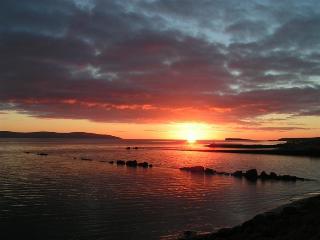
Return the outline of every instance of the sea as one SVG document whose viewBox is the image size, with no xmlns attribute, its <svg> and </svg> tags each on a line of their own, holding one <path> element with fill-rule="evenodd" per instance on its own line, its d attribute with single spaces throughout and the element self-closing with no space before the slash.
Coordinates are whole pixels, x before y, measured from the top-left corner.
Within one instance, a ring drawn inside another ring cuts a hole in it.
<svg viewBox="0 0 320 240">
<path fill-rule="evenodd" d="M 125 240 L 174 239 L 187 230 L 203 233 L 215 231 L 220 228 L 238 225 L 260 213 L 270 210 L 294 200 L 315 194 L 320 193 L 320 158 L 270 155 L 206 152 L 206 145 L 214 141 L 201 141 L 191 144 L 185 141 L 169 140 L 110 140 L 76 139 L 0 139 L 0 239 L 87 240 Z M 287 174 L 315 180 L 311 181 L 284 182 L 278 181 L 261 181 L 253 182 L 228 176 L 210 176 L 179 171 L 180 167 L 197 165 L 212 168 L 218 171 L 230 172 L 255 168 L 260 172 L 264 170 L 268 172 L 273 171 L 279 174 Z M 132 168 L 108 163 L 117 160 L 135 160 L 152 164 L 153 168 Z M 47 153 L 47 156 L 41 156 L 36 153 Z M 267 144 L 275 144 L 277 142 L 267 142 Z M 258 142 L 254 144 L 266 144 Z"/>
</svg>

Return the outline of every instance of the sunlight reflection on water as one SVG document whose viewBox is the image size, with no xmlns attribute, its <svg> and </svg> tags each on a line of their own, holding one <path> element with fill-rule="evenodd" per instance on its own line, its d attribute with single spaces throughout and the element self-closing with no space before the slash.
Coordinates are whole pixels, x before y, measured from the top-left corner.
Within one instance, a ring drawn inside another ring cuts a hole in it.
<svg viewBox="0 0 320 240">
<path fill-rule="evenodd" d="M 96 141 L 92 142 L 49 141 L 45 142 L 21 140 L 0 141 L 0 207 L 0 223 L 11 237 L 18 232 L 36 239 L 158 239 L 162 236 L 174 234 L 186 230 L 210 231 L 222 226 L 230 226 L 241 223 L 258 213 L 282 204 L 297 196 L 319 190 L 317 182 L 299 182 L 295 183 L 277 182 L 259 182 L 255 183 L 224 176 L 205 176 L 181 172 L 177 168 L 184 166 L 201 165 L 223 171 L 243 170 L 254 167 L 259 170 L 274 171 L 283 174 L 290 174 L 320 180 L 320 161 L 316 159 L 297 157 L 250 155 L 182 151 L 169 149 L 187 147 L 181 142 L 174 143 L 144 142 L 109 143 Z M 117 159 L 145 161 L 152 163 L 155 167 L 151 169 L 135 169 L 113 165 L 100 161 Z M 139 150 L 125 150 L 128 144 L 139 146 Z M 34 152 L 48 152 L 49 156 L 36 156 Z M 80 157 L 91 157 L 94 161 L 80 161 Z M 30 150 L 31 154 L 24 153 Z"/>
</svg>

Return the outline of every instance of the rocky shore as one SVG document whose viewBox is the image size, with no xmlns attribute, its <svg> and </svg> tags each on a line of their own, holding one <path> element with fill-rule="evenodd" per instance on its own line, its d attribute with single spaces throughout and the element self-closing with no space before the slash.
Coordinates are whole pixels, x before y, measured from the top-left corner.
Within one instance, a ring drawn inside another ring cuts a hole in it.
<svg viewBox="0 0 320 240">
<path fill-rule="evenodd" d="M 280 207 L 266 213 L 260 214 L 238 226 L 231 228 L 224 228 L 214 233 L 204 234 L 197 234 L 191 231 L 186 231 L 179 239 L 206 240 L 271 240 L 316 240 L 320 239 L 320 195 L 315 196 L 296 201 Z"/>
</svg>

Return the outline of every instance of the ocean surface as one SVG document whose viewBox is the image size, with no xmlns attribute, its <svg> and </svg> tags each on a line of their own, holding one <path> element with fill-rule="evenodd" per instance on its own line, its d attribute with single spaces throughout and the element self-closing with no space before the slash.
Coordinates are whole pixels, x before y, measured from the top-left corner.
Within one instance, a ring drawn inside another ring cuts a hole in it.
<svg viewBox="0 0 320 240">
<path fill-rule="evenodd" d="M 294 199 L 312 194 L 320 191 L 320 158 L 266 155 L 201 152 L 188 150 L 206 149 L 204 145 L 213 141 L 203 141 L 192 145 L 183 141 L 141 140 L 110 141 L 106 140 L 38 139 L 0 139 L 0 239 L 14 239 L 21 235 L 26 239 L 92 240 L 103 239 L 121 240 L 132 239 L 170 239 L 186 230 L 192 230 L 202 232 L 214 231 L 218 228 L 237 225 L 257 214 L 289 202 Z M 288 174 L 318 180 L 307 182 L 252 182 L 227 176 L 204 176 L 180 171 L 178 167 L 199 165 L 229 172 L 254 168 L 260 171 L 274 171 L 280 174 Z M 108 164 L 108 160 L 133 160 L 151 162 L 154 167 L 150 169 L 133 168 Z M 126 150 L 126 146 L 136 146 L 140 149 Z M 49 156 L 37 156 L 38 152 L 46 152 Z M 89 158 L 93 161 L 84 161 L 79 158 Z"/>
</svg>

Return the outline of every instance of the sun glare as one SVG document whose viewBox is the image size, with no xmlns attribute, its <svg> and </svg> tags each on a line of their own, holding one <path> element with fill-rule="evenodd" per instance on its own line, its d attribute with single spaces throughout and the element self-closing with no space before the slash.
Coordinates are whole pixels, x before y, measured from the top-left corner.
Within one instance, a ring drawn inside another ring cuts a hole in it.
<svg viewBox="0 0 320 240">
<path fill-rule="evenodd" d="M 198 123 L 181 123 L 176 125 L 175 126 L 173 132 L 174 138 L 177 139 L 181 139 L 185 140 L 189 143 L 191 144 L 197 142 L 197 140 L 199 140 L 208 139 L 209 129 L 209 128 L 206 124 Z"/>
<path fill-rule="evenodd" d="M 187 142 L 190 143 L 195 143 L 197 140 L 196 136 L 194 135 L 196 134 L 191 133 L 189 134 L 188 134 L 187 138 Z"/>
</svg>

